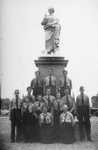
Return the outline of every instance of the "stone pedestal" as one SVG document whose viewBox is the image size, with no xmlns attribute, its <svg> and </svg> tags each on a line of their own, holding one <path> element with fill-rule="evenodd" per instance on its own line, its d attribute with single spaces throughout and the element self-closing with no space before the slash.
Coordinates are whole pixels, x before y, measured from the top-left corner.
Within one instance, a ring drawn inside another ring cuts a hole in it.
<svg viewBox="0 0 98 150">
<path fill-rule="evenodd" d="M 44 79 L 47 75 L 48 77 L 48 71 L 49 69 L 53 69 L 53 77 L 54 75 L 57 79 L 57 88 L 59 83 L 59 77 L 60 79 L 63 75 L 62 76 L 62 72 L 67 65 L 68 61 L 69 60 L 64 60 L 64 57 L 60 57 L 59 55 L 59 57 L 55 56 L 41 56 L 43 57 L 39 57 L 38 60 L 35 60 L 35 63 L 38 68 L 39 72 L 40 71 L 42 79 Z"/>
</svg>

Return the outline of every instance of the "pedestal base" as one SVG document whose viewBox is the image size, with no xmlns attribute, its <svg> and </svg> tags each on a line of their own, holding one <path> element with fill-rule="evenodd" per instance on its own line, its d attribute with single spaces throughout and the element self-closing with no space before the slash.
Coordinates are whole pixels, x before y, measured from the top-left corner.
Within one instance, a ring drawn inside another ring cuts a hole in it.
<svg viewBox="0 0 98 150">
<path fill-rule="evenodd" d="M 48 71 L 49 69 L 53 69 L 53 76 L 54 76 L 57 78 L 57 87 L 59 83 L 58 82 L 59 82 L 59 78 L 63 77 L 62 76 L 62 72 L 67 65 L 68 61 L 69 60 L 64 60 L 64 57 L 54 56 L 49 57 L 51 56 L 45 56 L 43 57 L 39 57 L 38 60 L 35 60 L 35 63 L 38 68 L 39 72 L 40 71 L 42 79 L 44 79 L 47 75 L 48 77 Z"/>
</svg>

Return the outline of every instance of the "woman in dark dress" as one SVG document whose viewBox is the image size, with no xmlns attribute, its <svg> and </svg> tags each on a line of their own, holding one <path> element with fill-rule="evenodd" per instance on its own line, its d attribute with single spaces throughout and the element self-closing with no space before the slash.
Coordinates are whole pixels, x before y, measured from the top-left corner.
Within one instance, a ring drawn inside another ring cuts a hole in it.
<svg viewBox="0 0 98 150">
<path fill-rule="evenodd" d="M 67 109 L 68 109 L 67 105 L 64 105 L 63 110 L 63 112 L 60 116 L 60 122 L 61 134 L 60 139 L 62 143 L 68 144 L 72 144 L 73 142 L 73 135 L 74 137 L 73 132 L 73 127 L 75 123 L 73 117 L 73 116 L 70 112 L 69 113 Z"/>
<path fill-rule="evenodd" d="M 43 106 L 43 110 L 39 117 L 40 132 L 40 141 L 43 143 L 48 144 L 52 142 L 51 140 L 51 136 L 53 123 L 53 117 L 51 113 L 49 112 L 47 112 L 47 106 Z"/>
<path fill-rule="evenodd" d="M 22 112 L 23 114 L 23 119 L 22 123 L 24 138 L 24 142 L 31 142 L 32 141 L 34 137 L 32 136 L 34 136 L 33 131 L 33 126 L 34 122 L 33 122 L 34 108 L 34 103 L 32 102 L 32 98 L 31 97 L 27 98 L 26 96 L 25 101 L 23 104 Z"/>
</svg>

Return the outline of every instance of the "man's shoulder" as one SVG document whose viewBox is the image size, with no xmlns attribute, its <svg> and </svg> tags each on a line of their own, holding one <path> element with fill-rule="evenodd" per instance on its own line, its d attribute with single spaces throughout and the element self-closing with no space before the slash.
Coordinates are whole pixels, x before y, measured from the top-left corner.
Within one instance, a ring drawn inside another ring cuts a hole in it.
<svg viewBox="0 0 98 150">
<path fill-rule="evenodd" d="M 68 110 L 67 114 L 71 116 L 72 116 L 72 112 L 71 114 Z"/>
<path fill-rule="evenodd" d="M 78 94 L 76 98 L 77 100 L 80 99 L 81 96 L 79 95 Z"/>
<path fill-rule="evenodd" d="M 49 112 L 47 112 L 48 117 L 49 116 L 51 116 L 53 115 Z"/>
<path fill-rule="evenodd" d="M 50 94 L 50 98 L 55 99 L 55 97 L 51 95 Z"/>
<path fill-rule="evenodd" d="M 58 78 L 62 81 L 63 79 L 64 81 L 64 77 L 63 77 Z"/>
<path fill-rule="evenodd" d="M 15 98 L 12 98 L 10 102 L 16 101 L 15 100 Z"/>
<path fill-rule="evenodd" d="M 71 80 L 68 76 L 67 79 L 68 81 L 72 81 Z"/>
<path fill-rule="evenodd" d="M 50 97 L 55 98 L 53 95 L 50 95 Z"/>
<path fill-rule="evenodd" d="M 43 95 L 43 99 L 46 99 L 47 98 L 46 94 L 44 97 Z"/>
<path fill-rule="evenodd" d="M 50 76 L 54 79 L 56 79 L 56 77 L 54 76 Z"/>
<path fill-rule="evenodd" d="M 43 116 L 43 112 L 42 114 L 41 112 L 39 116 Z"/>
<path fill-rule="evenodd" d="M 35 96 L 33 95 L 31 95 L 32 99 L 35 99 Z"/>
<path fill-rule="evenodd" d="M 49 77 L 50 76 L 46 76 L 45 79 L 48 79 Z"/>
<path fill-rule="evenodd" d="M 36 80 L 36 78 L 34 78 L 30 81 L 32 82 Z"/>
<path fill-rule="evenodd" d="M 85 94 L 84 97 L 87 99 L 89 99 L 89 96 Z"/>
<path fill-rule="evenodd" d="M 36 100 L 34 103 L 35 105 L 39 103 L 37 102 Z"/>
<path fill-rule="evenodd" d="M 70 95 L 69 96 L 70 99 L 75 99 L 74 96 Z"/>
<path fill-rule="evenodd" d="M 63 95 L 62 100 L 66 99 L 66 96 L 64 96 Z"/>
</svg>

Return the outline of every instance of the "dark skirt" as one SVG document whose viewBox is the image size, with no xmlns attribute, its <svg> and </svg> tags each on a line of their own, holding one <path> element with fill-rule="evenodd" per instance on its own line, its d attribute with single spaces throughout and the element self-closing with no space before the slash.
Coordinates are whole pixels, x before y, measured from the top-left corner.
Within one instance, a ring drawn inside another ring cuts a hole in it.
<svg viewBox="0 0 98 150">
<path fill-rule="evenodd" d="M 33 113 L 25 112 L 23 114 L 23 120 L 22 125 L 23 129 L 21 130 L 23 130 L 24 138 L 26 141 L 32 141 L 34 137 L 34 129 L 33 131 L 34 122 L 32 114 Z"/>
<path fill-rule="evenodd" d="M 39 127 L 40 129 L 39 124 L 39 116 L 41 113 L 40 109 L 39 111 L 38 109 L 35 113 L 37 114 L 38 118 L 34 117 L 34 130 L 35 142 L 39 142 Z"/>
<path fill-rule="evenodd" d="M 61 143 L 70 144 L 74 143 L 73 142 L 73 135 L 74 137 L 73 132 L 73 128 L 71 123 L 65 122 L 61 124 L 61 134 L 60 139 Z"/>
<path fill-rule="evenodd" d="M 40 142 L 47 144 L 51 143 L 52 141 L 51 140 L 51 136 L 52 128 L 50 123 L 46 124 L 41 124 L 40 129 Z"/>
<path fill-rule="evenodd" d="M 62 113 L 56 110 L 54 110 L 54 115 L 53 116 L 54 120 L 53 131 L 53 141 L 55 142 L 59 142 L 60 140 L 60 114 Z"/>
</svg>

